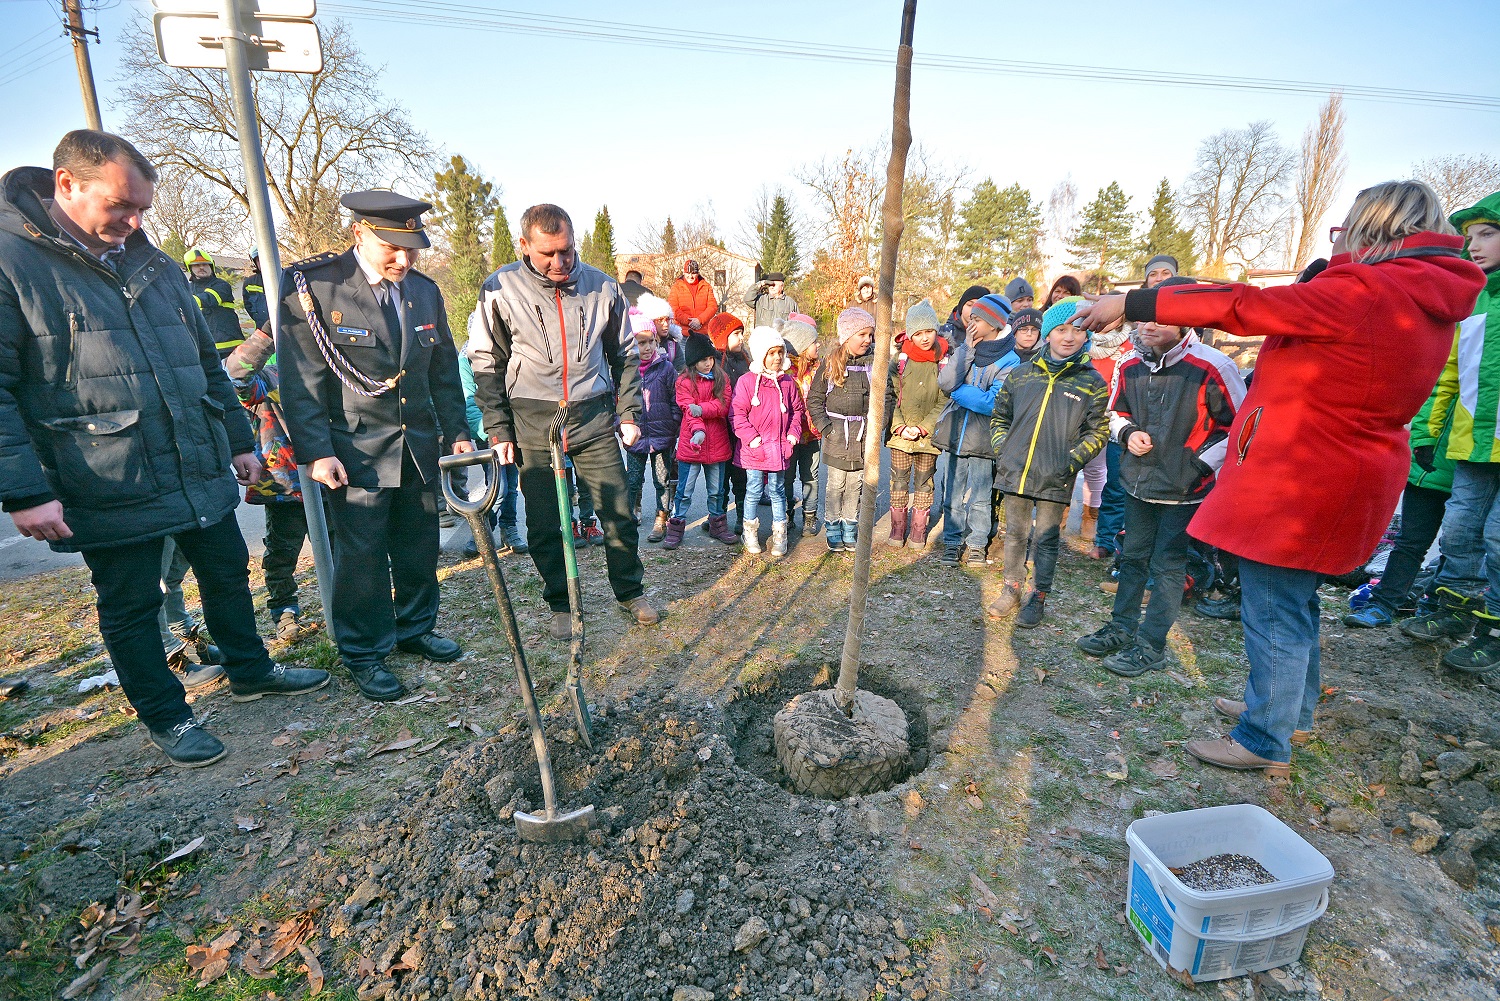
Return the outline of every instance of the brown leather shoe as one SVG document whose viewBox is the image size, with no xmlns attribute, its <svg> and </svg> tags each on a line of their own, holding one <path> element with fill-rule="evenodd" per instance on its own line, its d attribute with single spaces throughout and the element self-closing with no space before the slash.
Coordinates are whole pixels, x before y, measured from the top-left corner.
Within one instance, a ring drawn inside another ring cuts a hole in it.
<svg viewBox="0 0 1500 1001">
<path fill-rule="evenodd" d="M 647 626 L 656 625 L 660 620 L 660 613 L 641 595 L 631 600 L 619 603 L 622 610 L 633 617 L 637 624 Z"/>
<path fill-rule="evenodd" d="M 987 612 L 991 618 L 1002 619 L 1013 614 L 1020 608 L 1022 599 L 1022 585 L 1018 583 L 1007 583 L 1003 585 L 1001 595 L 988 607 Z"/>
<path fill-rule="evenodd" d="M 1225 718 L 1237 723 L 1241 714 L 1245 711 L 1247 705 L 1243 702 L 1221 698 L 1214 698 L 1214 708 Z M 1306 746 L 1313 737 L 1313 731 L 1307 730 L 1295 730 L 1290 739 L 1290 743 L 1295 746 Z"/>
<path fill-rule="evenodd" d="M 1184 746 L 1187 753 L 1201 761 L 1214 766 L 1235 770 L 1263 770 L 1268 778 L 1288 779 L 1290 775 L 1290 762 L 1278 762 L 1256 755 L 1229 737 L 1216 739 L 1199 739 L 1190 741 Z"/>
</svg>

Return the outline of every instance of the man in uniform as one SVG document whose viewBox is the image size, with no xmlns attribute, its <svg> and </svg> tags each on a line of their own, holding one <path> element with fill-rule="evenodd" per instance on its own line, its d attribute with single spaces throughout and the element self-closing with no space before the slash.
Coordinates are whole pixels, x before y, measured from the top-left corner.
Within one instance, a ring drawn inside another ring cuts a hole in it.
<svg viewBox="0 0 1500 1001">
<path fill-rule="evenodd" d="M 244 341 L 236 311 L 233 290 L 227 282 L 215 275 L 213 258 L 195 246 L 185 254 L 184 265 L 188 268 L 192 292 L 215 340 L 221 361 Z"/>
<path fill-rule="evenodd" d="M 331 622 L 342 659 L 364 695 L 377 702 L 398 700 L 406 691 L 384 662 L 394 648 L 445 663 L 462 655 L 458 643 L 434 633 L 439 603 L 438 460 L 445 442 L 453 453 L 472 452 L 456 351 L 437 284 L 414 268 L 419 250 L 430 246 L 420 218 L 432 205 L 388 191 L 363 191 L 345 195 L 340 203 L 352 213 L 354 246 L 342 253 L 327 253 L 290 266 L 283 275 L 278 351 L 283 409 L 297 462 L 328 489 L 333 514 L 335 574 Z"/>
<path fill-rule="evenodd" d="M 258 248 L 251 247 L 249 255 L 250 263 L 250 271 L 240 282 L 240 299 L 246 312 L 250 317 L 256 329 L 269 331 L 269 314 L 265 291 L 261 274 Z"/>
<path fill-rule="evenodd" d="M 625 469 L 618 441 L 630 446 L 640 439 L 639 417 L 642 407 L 639 366 L 630 342 L 626 298 L 615 280 L 578 259 L 571 218 L 557 205 L 543 204 L 530 207 L 521 218 L 520 260 L 497 270 L 484 282 L 469 333 L 468 345 L 484 427 L 504 462 L 518 462 L 531 556 L 544 583 L 544 597 L 553 613 L 551 636 L 561 640 L 570 637 L 569 601 L 559 511 L 551 466 L 549 427 L 561 404 L 567 409 L 562 441 L 582 490 L 594 500 L 604 533 L 608 578 L 619 605 L 640 625 L 655 625 L 660 615 L 645 599 L 637 529 L 628 501 Z"/>
<path fill-rule="evenodd" d="M 785 276 L 777 271 L 764 274 L 756 283 L 745 299 L 745 304 L 754 312 L 754 326 L 765 326 L 779 329 L 793 313 L 798 311 L 795 301 L 785 294 Z"/>
<path fill-rule="evenodd" d="M 153 198 L 157 171 L 129 142 L 106 132 L 78 129 L 65 135 L 54 152 L 53 169 L 21 166 L 0 178 L 0 501 L 21 535 L 47 542 L 59 552 L 81 552 L 97 594 L 98 626 L 123 690 L 156 745 L 178 766 L 208 765 L 226 755 L 224 745 L 200 726 L 167 662 L 158 628 L 163 547 L 172 538 L 197 576 L 205 619 L 222 654 L 233 701 L 312 692 L 328 684 L 327 672 L 275 665 L 257 634 L 249 582 L 247 549 L 234 513 L 238 489 L 260 477 L 250 425 L 217 358 L 210 334 L 181 272 L 139 229 Z"/>
</svg>

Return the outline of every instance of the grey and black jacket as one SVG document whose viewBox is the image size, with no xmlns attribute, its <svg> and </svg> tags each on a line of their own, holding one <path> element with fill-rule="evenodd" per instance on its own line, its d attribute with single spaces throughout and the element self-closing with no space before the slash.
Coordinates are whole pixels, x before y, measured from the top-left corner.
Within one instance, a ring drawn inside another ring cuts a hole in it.
<svg viewBox="0 0 1500 1001">
<path fill-rule="evenodd" d="M 568 404 L 567 440 L 570 448 L 613 433 L 618 422 L 639 423 L 642 404 L 639 371 L 629 332 L 627 301 L 618 284 L 599 270 L 578 261 L 566 282 L 555 283 L 535 271 L 524 258 L 492 273 L 484 282 L 469 330 L 470 338 L 466 351 L 473 367 L 476 387 L 475 397 L 484 413 L 484 426 L 492 438 L 537 450 L 548 448 L 548 427 L 561 401 Z"/>
<path fill-rule="evenodd" d="M 1075 476 L 1087 462 L 1103 450 L 1110 430 L 1106 411 L 1108 388 L 1085 352 L 1059 365 L 1042 352 L 1028 365 L 1018 366 L 1000 384 L 990 422 L 992 446 L 996 457 L 995 488 L 1005 493 L 1067 504 L 1071 499 Z"/>
<path fill-rule="evenodd" d="M 126 239 L 124 252 L 106 264 L 91 256 L 53 223 L 45 204 L 53 196 L 53 172 L 42 167 L 21 167 L 0 177 L 0 503 L 11 512 L 59 499 L 73 537 L 50 544 L 57 551 L 77 551 L 138 542 L 216 524 L 232 512 L 240 495 L 230 467 L 231 456 L 254 451 L 251 426 L 219 361 L 214 342 L 182 270 L 138 231 Z"/>
</svg>

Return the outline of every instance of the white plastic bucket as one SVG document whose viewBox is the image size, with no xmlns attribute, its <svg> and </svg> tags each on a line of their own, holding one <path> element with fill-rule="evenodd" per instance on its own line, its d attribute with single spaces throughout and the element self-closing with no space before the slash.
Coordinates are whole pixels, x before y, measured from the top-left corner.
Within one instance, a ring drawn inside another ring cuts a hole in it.
<svg viewBox="0 0 1500 1001">
<path fill-rule="evenodd" d="M 1147 949 L 1165 969 L 1187 972 L 1195 981 L 1217 980 L 1270 969 L 1298 959 L 1311 924 L 1326 912 L 1334 870 L 1326 858 L 1281 821 L 1259 806 L 1240 803 L 1135 820 L 1126 833 L 1131 857 L 1126 916 Z M 1228 852 L 1253 858 L 1276 877 L 1275 883 L 1213 892 L 1196 891 L 1181 883 L 1169 869 Z"/>
</svg>

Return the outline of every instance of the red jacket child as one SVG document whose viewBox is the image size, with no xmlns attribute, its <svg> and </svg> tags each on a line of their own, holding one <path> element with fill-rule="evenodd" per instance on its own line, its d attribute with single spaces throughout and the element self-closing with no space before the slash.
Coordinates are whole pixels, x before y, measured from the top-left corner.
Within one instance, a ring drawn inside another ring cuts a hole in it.
<svg viewBox="0 0 1500 1001">
<path fill-rule="evenodd" d="M 728 461 L 731 456 L 729 413 L 730 386 L 720 367 L 716 366 L 714 371 L 705 376 L 692 367 L 677 378 L 675 391 L 676 401 L 683 415 L 677 449 L 678 462 L 709 464 Z M 706 435 L 700 445 L 691 444 L 694 433 L 703 430 Z M 702 417 L 694 417 L 688 408 L 695 404 L 702 408 Z M 715 391 L 716 377 L 722 381 L 717 395 Z"/>
</svg>

